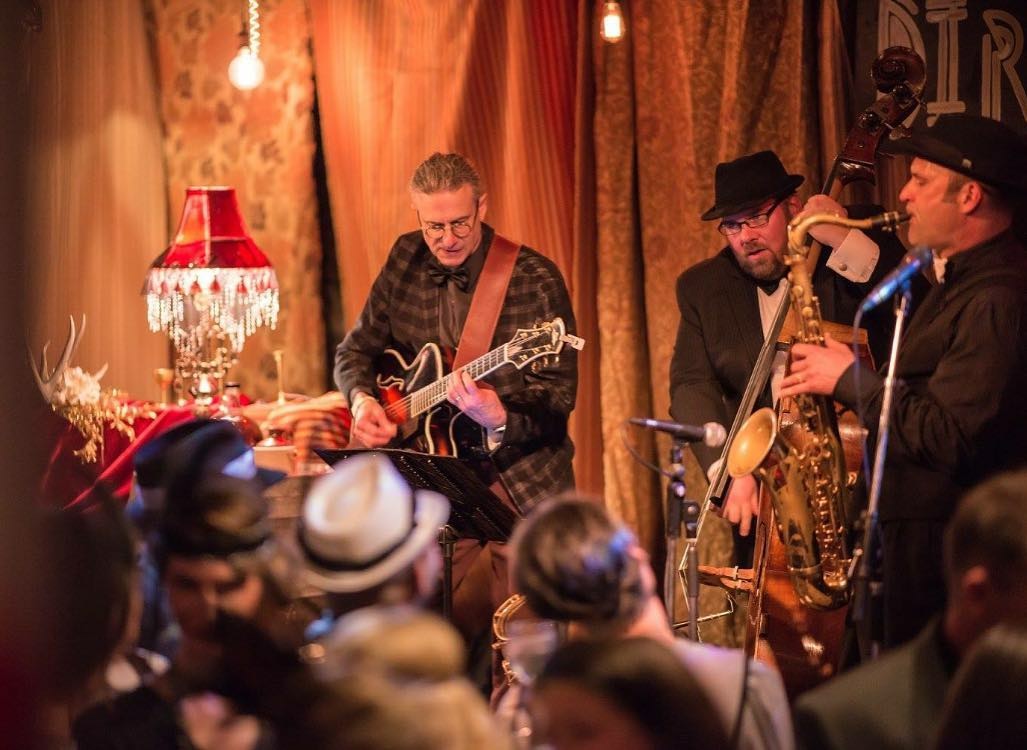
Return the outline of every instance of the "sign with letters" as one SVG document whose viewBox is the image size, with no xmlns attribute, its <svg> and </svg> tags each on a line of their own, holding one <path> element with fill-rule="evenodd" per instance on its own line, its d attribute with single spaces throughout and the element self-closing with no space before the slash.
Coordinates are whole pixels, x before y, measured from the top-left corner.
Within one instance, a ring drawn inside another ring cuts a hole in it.
<svg viewBox="0 0 1027 750">
<path fill-rule="evenodd" d="M 1027 136 L 1027 56 L 1024 49 L 1024 29 L 1027 25 L 1027 3 L 1022 0 L 880 0 L 876 3 L 860 2 L 857 6 L 856 70 L 868 70 L 872 60 L 885 48 L 896 45 L 911 47 L 926 61 L 928 81 L 924 96 L 928 125 L 944 113 L 966 113 L 999 119 Z M 867 90 L 857 92 L 860 100 L 869 100 L 874 94 L 868 85 Z M 858 82 L 868 76 L 856 76 Z"/>
</svg>

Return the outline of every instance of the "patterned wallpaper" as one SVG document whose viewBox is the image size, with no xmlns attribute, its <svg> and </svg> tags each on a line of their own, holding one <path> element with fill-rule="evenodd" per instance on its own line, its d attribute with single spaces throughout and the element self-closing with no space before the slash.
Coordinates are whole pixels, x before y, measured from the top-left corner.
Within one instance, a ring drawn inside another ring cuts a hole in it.
<svg viewBox="0 0 1027 750">
<path fill-rule="evenodd" d="M 274 264 L 281 288 L 281 313 L 276 331 L 261 330 L 249 339 L 231 378 L 241 381 L 245 393 L 269 399 L 277 393 L 272 349 L 285 348 L 285 388 L 314 395 L 325 390 L 323 328 L 320 285 L 321 252 L 312 165 L 314 154 L 312 112 L 314 91 L 306 4 L 301 0 L 266 0 L 261 3 L 261 54 L 266 70 L 264 83 L 250 92 L 239 91 L 230 84 L 226 69 L 239 48 L 245 4 L 242 0 L 147 0 L 155 32 L 160 108 L 165 130 L 164 150 L 168 174 L 169 238 L 180 216 L 187 185 L 228 185 L 236 188 L 244 218 L 256 242 Z"/>
</svg>

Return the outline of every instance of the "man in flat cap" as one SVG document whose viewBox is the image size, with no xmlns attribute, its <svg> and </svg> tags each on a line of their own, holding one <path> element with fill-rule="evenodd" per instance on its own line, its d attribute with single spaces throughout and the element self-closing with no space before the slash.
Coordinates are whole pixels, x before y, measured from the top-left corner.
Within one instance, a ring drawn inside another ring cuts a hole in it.
<svg viewBox="0 0 1027 750">
<path fill-rule="evenodd" d="M 911 318 L 896 364 L 897 381 L 879 508 L 883 561 L 884 642 L 887 647 L 910 640 L 945 603 L 942 569 L 942 530 L 962 492 L 994 473 L 1021 465 L 1027 456 L 1027 252 L 1012 232 L 1015 200 L 1027 190 L 1027 143 L 1009 127 L 991 119 L 966 115 L 942 115 L 932 128 L 917 133 L 899 148 L 913 154 L 909 179 L 898 196 L 911 216 L 909 240 L 933 248 L 938 285 L 934 286 Z M 882 376 L 854 362 L 848 348 L 829 340 L 826 347 L 795 345 L 791 372 L 782 382 L 781 395 L 818 392 L 854 407 L 861 400 L 865 425 L 875 440 L 884 383 Z"/>
<path fill-rule="evenodd" d="M 804 206 L 795 193 L 805 178 L 788 172 L 773 151 L 760 151 L 716 166 L 714 205 L 701 216 L 704 221 L 719 220 L 717 228 L 728 243 L 717 254 L 687 269 L 678 279 L 676 293 L 681 318 L 670 368 L 671 414 L 676 421 L 694 424 L 717 422 L 730 426 L 738 409 L 764 339 L 772 325 L 775 311 L 784 299 L 787 268 L 783 259 L 787 244 L 787 224 L 798 215 L 829 213 L 862 217 L 881 213 L 878 207 L 864 206 L 844 208 L 826 195 L 813 195 Z M 812 277 L 824 319 L 850 325 L 861 299 L 902 258 L 903 248 L 894 236 L 878 231 L 870 233 L 822 223 L 810 233 L 825 246 Z M 731 481 L 723 500 L 722 515 L 738 527 L 735 532 L 736 563 L 751 566 L 752 542 L 749 526 L 758 508 L 756 481 L 751 476 Z M 864 318 L 875 359 L 884 355 L 890 336 L 891 312 L 875 312 Z M 777 399 L 777 385 L 785 369 L 786 352 L 777 352 L 769 384 L 760 395 L 757 407 L 771 406 Z M 721 450 L 697 444 L 692 447 L 702 468 L 709 473 Z"/>
</svg>

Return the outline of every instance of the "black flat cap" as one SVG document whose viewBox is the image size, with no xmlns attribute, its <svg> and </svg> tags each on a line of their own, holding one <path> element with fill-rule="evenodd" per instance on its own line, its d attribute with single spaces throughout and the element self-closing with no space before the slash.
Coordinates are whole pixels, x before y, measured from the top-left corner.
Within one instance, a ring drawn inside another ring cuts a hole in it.
<svg viewBox="0 0 1027 750">
<path fill-rule="evenodd" d="M 888 143 L 888 151 L 912 154 L 986 184 L 1015 192 L 1027 192 L 1027 140 L 1009 126 L 990 118 L 963 114 L 940 115 L 933 126 L 916 131 L 908 138 Z"/>
</svg>

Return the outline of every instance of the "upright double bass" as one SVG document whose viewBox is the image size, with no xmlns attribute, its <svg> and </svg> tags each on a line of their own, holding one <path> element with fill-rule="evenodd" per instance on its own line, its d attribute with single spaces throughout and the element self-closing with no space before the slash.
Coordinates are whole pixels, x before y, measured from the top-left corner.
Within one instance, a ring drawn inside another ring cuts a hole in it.
<svg viewBox="0 0 1027 750">
<path fill-rule="evenodd" d="M 790 446 L 782 439 L 772 409 L 750 414 L 767 381 L 779 337 L 790 307 L 794 307 L 797 339 L 822 344 L 822 324 L 810 283 L 820 247 L 804 247 L 809 227 L 824 220 L 858 228 L 897 222 L 897 214 L 884 219 L 855 220 L 814 217 L 790 228 L 787 260 L 791 268 L 789 286 L 766 339 L 724 447 L 718 474 L 712 479 L 702 513 L 713 498 L 723 497 L 729 469 L 734 476 L 754 472 L 763 480 L 753 569 L 739 575 L 751 581 L 747 620 L 746 650 L 752 655 L 777 663 L 789 692 L 795 694 L 833 674 L 837 668 L 849 595 L 843 511 L 851 469 L 859 465 L 859 433 L 854 427 L 843 448 L 832 403 L 799 402 L 793 418 L 798 431 Z M 875 153 L 885 137 L 917 109 L 925 80 L 923 61 L 909 48 L 895 47 L 887 49 L 875 62 L 871 71 L 881 96 L 860 115 L 834 164 L 822 192 L 836 197 L 845 185 L 859 180 L 875 182 Z M 773 504 L 788 498 L 787 518 L 775 519 Z"/>
</svg>

